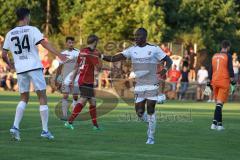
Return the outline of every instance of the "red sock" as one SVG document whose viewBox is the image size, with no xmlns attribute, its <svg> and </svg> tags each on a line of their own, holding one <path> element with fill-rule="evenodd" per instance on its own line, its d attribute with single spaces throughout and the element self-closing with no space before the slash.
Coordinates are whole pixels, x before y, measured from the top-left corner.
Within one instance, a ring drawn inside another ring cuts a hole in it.
<svg viewBox="0 0 240 160">
<path fill-rule="evenodd" d="M 80 113 L 84 106 L 80 103 L 77 103 L 71 115 L 68 120 L 69 124 L 70 122 L 71 124 L 78 115 Z"/>
<path fill-rule="evenodd" d="M 97 121 L 97 117 L 96 106 L 90 105 L 89 108 L 89 112 L 91 116 L 93 125 L 97 127 L 98 127 Z"/>
</svg>

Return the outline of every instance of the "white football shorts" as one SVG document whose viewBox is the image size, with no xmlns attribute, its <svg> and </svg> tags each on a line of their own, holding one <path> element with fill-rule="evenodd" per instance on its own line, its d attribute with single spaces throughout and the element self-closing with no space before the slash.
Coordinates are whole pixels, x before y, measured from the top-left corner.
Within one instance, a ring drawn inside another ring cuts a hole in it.
<svg viewBox="0 0 240 160">
<path fill-rule="evenodd" d="M 73 71 L 69 73 L 65 78 L 62 84 L 62 93 L 68 93 L 75 94 L 79 94 L 79 87 L 78 85 L 79 73 L 76 77 L 74 83 L 73 89 L 72 89 L 68 86 L 70 85 L 73 74 Z"/>
<path fill-rule="evenodd" d="M 46 82 L 43 73 L 42 69 L 38 69 L 38 70 L 29 71 L 24 73 L 17 74 L 17 79 L 19 91 L 21 93 L 29 92 L 30 88 L 30 84 L 32 81 L 33 87 L 34 85 L 34 90 L 37 91 L 46 90 Z"/>
<path fill-rule="evenodd" d="M 157 85 L 142 85 L 140 86 L 136 86 L 134 91 L 135 93 L 135 103 L 138 103 L 143 101 L 147 99 L 150 100 L 152 100 L 157 101 L 158 99 L 159 90 L 159 86 Z"/>
</svg>

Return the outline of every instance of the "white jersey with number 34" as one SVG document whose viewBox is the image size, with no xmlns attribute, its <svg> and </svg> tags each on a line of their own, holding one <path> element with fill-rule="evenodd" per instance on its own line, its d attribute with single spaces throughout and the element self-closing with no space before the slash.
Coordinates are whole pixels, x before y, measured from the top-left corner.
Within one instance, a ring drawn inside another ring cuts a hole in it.
<svg viewBox="0 0 240 160">
<path fill-rule="evenodd" d="M 37 45 L 43 38 L 43 36 L 41 32 L 40 32 L 38 28 L 31 26 L 18 26 L 8 32 L 5 38 L 3 49 L 8 50 L 10 50 L 13 56 L 15 68 L 17 73 L 20 73 L 29 71 L 37 69 L 43 68 L 38 52 Z"/>
</svg>

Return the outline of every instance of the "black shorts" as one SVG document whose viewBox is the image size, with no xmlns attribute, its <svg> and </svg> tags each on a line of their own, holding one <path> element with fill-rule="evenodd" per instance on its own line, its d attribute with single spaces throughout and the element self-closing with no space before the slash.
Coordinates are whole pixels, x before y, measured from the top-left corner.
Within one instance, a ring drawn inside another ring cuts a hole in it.
<svg viewBox="0 0 240 160">
<path fill-rule="evenodd" d="M 79 86 L 80 95 L 81 97 L 90 98 L 95 97 L 94 90 L 94 85 L 92 84 L 84 84 Z"/>
</svg>

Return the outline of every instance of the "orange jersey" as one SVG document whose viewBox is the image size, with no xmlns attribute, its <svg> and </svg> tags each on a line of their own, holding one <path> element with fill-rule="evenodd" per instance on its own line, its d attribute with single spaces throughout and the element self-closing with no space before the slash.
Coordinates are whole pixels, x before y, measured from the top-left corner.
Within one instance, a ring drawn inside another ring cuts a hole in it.
<svg viewBox="0 0 240 160">
<path fill-rule="evenodd" d="M 223 88 L 229 88 L 230 82 L 229 70 L 228 63 L 228 59 L 229 59 L 227 54 L 221 53 L 217 53 L 213 56 L 212 61 L 212 85 L 216 85 Z"/>
</svg>

